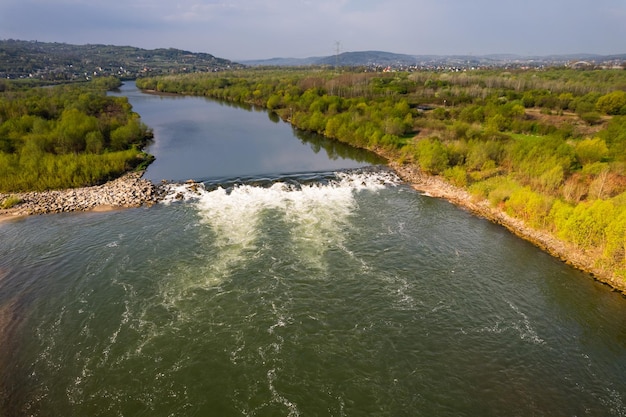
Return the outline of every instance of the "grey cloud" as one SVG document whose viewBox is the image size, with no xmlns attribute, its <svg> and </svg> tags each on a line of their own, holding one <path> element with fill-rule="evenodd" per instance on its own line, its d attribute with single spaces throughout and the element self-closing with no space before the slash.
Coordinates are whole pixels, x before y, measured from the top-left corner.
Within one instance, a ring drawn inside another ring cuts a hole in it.
<svg viewBox="0 0 626 417">
<path fill-rule="evenodd" d="M 345 51 L 374 49 L 413 54 L 503 53 L 540 54 L 581 52 L 600 53 L 626 53 L 626 26 L 622 23 L 626 15 L 626 2 L 619 0 L 592 1 L 588 0 L 529 0 L 525 2 L 500 0 L 478 0 L 471 2 L 464 0 L 391 0 L 384 2 L 369 0 L 182 0 L 129 0 L 125 2 L 70 0 L 5 0 L 0 3 L 0 38 L 8 38 L 75 43 L 101 43 L 130 45 L 147 48 L 173 47 L 212 54 L 231 59 L 264 58 L 279 56 L 306 57 L 332 54 L 337 40 Z"/>
</svg>

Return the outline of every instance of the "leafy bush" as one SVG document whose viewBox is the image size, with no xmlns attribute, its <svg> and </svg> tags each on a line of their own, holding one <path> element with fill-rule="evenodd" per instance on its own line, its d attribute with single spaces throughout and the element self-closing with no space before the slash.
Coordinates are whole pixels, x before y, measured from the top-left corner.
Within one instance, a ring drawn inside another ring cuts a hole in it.
<svg viewBox="0 0 626 417">
<path fill-rule="evenodd" d="M 566 240 L 576 244 L 583 249 L 590 250 L 604 246 L 607 228 L 615 214 L 615 206 L 611 201 L 605 200 L 596 200 L 592 202 L 585 202 L 578 205 L 573 209 L 565 221 L 561 220 L 558 224 L 560 227 L 558 231 L 559 236 Z"/>
<path fill-rule="evenodd" d="M 580 115 L 580 118 L 585 122 L 590 125 L 595 125 L 599 124 L 602 120 L 602 117 L 600 113 L 592 111 L 590 111 L 584 113 Z"/>
<path fill-rule="evenodd" d="M 577 161 L 583 166 L 601 161 L 608 157 L 609 153 L 609 150 L 604 140 L 597 138 L 590 139 L 588 138 L 576 143 L 574 151 Z"/>
<path fill-rule="evenodd" d="M 22 202 L 21 198 L 20 198 L 16 196 L 12 195 L 3 199 L 0 203 L 0 208 L 3 209 L 9 209 L 13 207 Z"/>
<path fill-rule="evenodd" d="M 522 219 L 530 225 L 537 228 L 541 228 L 545 226 L 553 203 L 553 199 L 542 194 L 534 192 L 528 187 L 524 187 L 512 192 L 505 204 L 506 209 L 509 214 Z"/>
<path fill-rule="evenodd" d="M 488 199 L 494 206 L 504 202 L 510 197 L 511 193 L 520 188 L 520 185 L 510 177 L 495 176 L 485 180 L 474 183 L 469 187 L 469 191 L 474 195 L 483 199 Z"/>
<path fill-rule="evenodd" d="M 603 113 L 611 115 L 626 115 L 626 92 L 619 90 L 607 94 L 599 98 L 596 105 L 597 110 Z"/>
<path fill-rule="evenodd" d="M 466 170 L 459 166 L 453 166 L 452 168 L 448 168 L 444 170 L 443 175 L 445 179 L 454 185 L 458 187 L 466 187 L 468 184 L 468 178 Z"/>
<path fill-rule="evenodd" d="M 297 69 L 270 69 L 238 71 L 228 73 L 165 77 L 138 80 L 137 86 L 176 93 L 192 92 L 199 95 L 265 106 L 300 128 L 318 132 L 337 140 L 385 154 L 387 158 L 418 164 L 427 173 L 443 175 L 449 182 L 469 189 L 475 195 L 486 199 L 532 226 L 545 228 L 584 249 L 605 253 L 600 261 L 617 271 L 626 271 L 622 223 L 614 223 L 623 216 L 616 201 L 612 213 L 606 199 L 626 191 L 626 93 L 622 91 L 626 81 L 626 71 L 579 71 L 553 68 L 540 71 L 511 70 L 505 73 L 497 70 L 474 71 L 460 74 L 422 71 L 390 74 L 345 72 L 341 74 L 318 68 L 313 70 Z M 3 134 L 0 125 L 0 150 L 20 147 L 15 138 Z M 34 136 L 38 120 L 17 121 L 15 127 Z M 105 147 L 109 147 L 110 131 L 104 133 Z M 39 116 L 50 110 L 40 109 Z"/>
<path fill-rule="evenodd" d="M 448 161 L 447 148 L 439 141 L 441 140 L 434 138 L 436 139 L 424 139 L 419 141 L 416 146 L 417 160 L 421 169 L 428 173 L 435 174 L 441 173 L 443 171 L 448 167 Z"/>
<path fill-rule="evenodd" d="M 115 84 L 113 79 L 86 86 L 63 86 L 0 93 L 0 191 L 9 192 L 75 187 L 100 183 L 119 175 L 150 159 L 137 157 L 139 150 L 152 135 L 150 130 L 140 122 L 138 115 L 134 113 L 126 97 L 108 97 L 104 88 Z"/>
</svg>

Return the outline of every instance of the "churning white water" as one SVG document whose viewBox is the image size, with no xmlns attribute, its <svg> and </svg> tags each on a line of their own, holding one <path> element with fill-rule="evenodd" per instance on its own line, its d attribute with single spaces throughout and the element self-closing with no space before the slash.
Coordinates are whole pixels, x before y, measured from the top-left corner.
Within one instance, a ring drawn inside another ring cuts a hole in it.
<svg viewBox="0 0 626 417">
<path fill-rule="evenodd" d="M 441 201 L 419 195 L 386 170 L 367 170 L 310 175 L 299 183 L 298 178 L 259 178 L 245 183 L 172 185 L 169 203 L 145 209 L 38 217 L 1 225 L 3 258 L 0 291 L 3 316 L 2 363 L 3 410 L 5 415 L 268 415 L 624 415 L 624 299 L 493 225 Z"/>
<path fill-rule="evenodd" d="M 626 304 L 622 297 L 496 226 L 442 201 L 420 195 L 384 168 L 370 168 L 372 157 L 342 147 L 269 121 L 266 113 L 233 108 L 201 99 L 150 97 L 131 89 L 125 92 L 146 123 L 155 128 L 157 162 L 149 176 L 155 180 L 195 179 L 203 183 L 171 185 L 167 202 L 153 207 L 98 213 L 58 214 L 0 223 L 0 415 L 5 416 L 482 416 L 626 416 Z"/>
</svg>

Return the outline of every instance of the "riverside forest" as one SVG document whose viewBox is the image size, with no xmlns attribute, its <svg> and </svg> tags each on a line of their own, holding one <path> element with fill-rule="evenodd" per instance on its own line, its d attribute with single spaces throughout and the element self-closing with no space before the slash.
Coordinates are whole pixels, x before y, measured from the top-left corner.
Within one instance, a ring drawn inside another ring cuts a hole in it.
<svg viewBox="0 0 626 417">
<path fill-rule="evenodd" d="M 151 130 L 141 122 L 138 114 L 134 113 L 126 98 L 106 96 L 107 90 L 122 85 L 118 78 L 111 77 L 97 79 L 90 83 L 58 86 L 47 88 L 23 88 L 20 84 L 10 83 L 0 94 L 0 192 L 40 191 L 99 184 L 115 178 L 130 170 L 144 167 L 152 158 L 141 149 L 152 136 Z M 10 202 L 0 202 L 1 206 L 6 207 Z"/>
<path fill-rule="evenodd" d="M 555 68 L 540 70 L 514 70 L 496 69 L 459 72 L 431 71 L 381 73 L 320 68 L 234 69 L 217 73 L 199 73 L 136 79 L 137 86 L 145 90 L 208 97 L 267 108 L 297 128 L 318 133 L 353 146 L 372 150 L 392 161 L 417 166 L 422 171 L 470 192 L 476 200 L 483 200 L 530 226 L 570 243 L 597 260 L 596 267 L 624 283 L 626 277 L 626 70 L 582 70 Z M 86 84 L 45 88 L 25 88 L 14 82 L 5 81 L 0 96 L 0 193 L 75 187 L 100 183 L 150 162 L 150 156 L 141 151 L 151 134 L 124 98 L 107 96 L 105 91 L 120 84 L 116 78 L 97 78 Z"/>
<path fill-rule="evenodd" d="M 310 67 L 251 69 L 120 82 L 113 78 L 53 87 L 26 87 L 22 80 L 9 80 L 1 94 L 3 155 L 17 166 L 15 181 L 42 167 L 51 167 L 34 186 L 62 171 L 81 183 L 77 161 L 90 157 L 89 170 L 102 169 L 108 157 L 127 153 L 131 159 L 117 170 L 141 169 L 112 181 L 117 169 L 102 177 L 103 185 L 49 192 L 0 192 L 0 205 L 16 205 L 0 214 L 0 416 L 147 416 L 194 415 L 246 416 L 563 415 L 623 416 L 626 402 L 626 320 L 624 298 L 624 204 L 624 70 L 582 71 L 573 69 L 385 72 Z M 97 197 L 97 205 L 46 215 L 21 215 L 30 204 L 46 206 L 46 199 L 59 195 L 74 207 L 87 194 Z M 157 197 L 127 209 L 107 197 L 135 195 L 134 182 Z M 587 265 L 595 261 L 611 274 L 614 291 L 600 283 L 606 277 Z M 532 234 L 551 238 L 543 248 Z M 577 270 L 571 266 L 580 258 L 587 263 Z M 66 135 L 81 126 L 81 135 Z"/>
<path fill-rule="evenodd" d="M 626 278 L 626 70 L 582 70 L 553 68 L 539 71 L 488 70 L 465 72 L 339 72 L 322 69 L 258 69 L 216 74 L 195 74 L 138 79 L 136 84 L 143 90 L 201 96 L 265 107 L 300 129 L 315 132 L 351 145 L 372 150 L 395 162 L 416 165 L 425 173 L 441 177 L 453 185 L 468 190 L 476 200 L 487 200 L 491 205 L 524 222 L 527 226 L 547 233 L 578 248 L 596 261 L 596 266 L 623 286 Z"/>
</svg>

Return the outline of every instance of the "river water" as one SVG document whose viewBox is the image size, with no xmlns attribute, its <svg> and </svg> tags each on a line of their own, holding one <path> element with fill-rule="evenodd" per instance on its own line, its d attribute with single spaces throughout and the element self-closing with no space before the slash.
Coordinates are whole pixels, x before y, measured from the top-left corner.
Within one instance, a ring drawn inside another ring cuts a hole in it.
<svg viewBox="0 0 626 417">
<path fill-rule="evenodd" d="M 130 86 L 123 88 L 141 119 L 156 130 L 152 151 L 158 158 L 145 175 L 154 180 L 203 179 L 204 186 L 195 191 L 172 184 L 179 198 L 152 207 L 103 212 L 45 215 L 0 223 L 0 416 L 617 416 L 626 416 L 626 299 L 496 226 L 441 200 L 422 196 L 400 181 L 371 155 L 352 151 L 314 136 L 304 135 L 260 110 L 237 108 L 203 99 L 142 95 Z"/>
</svg>

